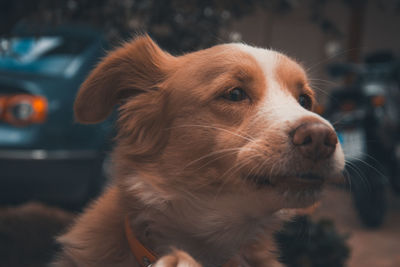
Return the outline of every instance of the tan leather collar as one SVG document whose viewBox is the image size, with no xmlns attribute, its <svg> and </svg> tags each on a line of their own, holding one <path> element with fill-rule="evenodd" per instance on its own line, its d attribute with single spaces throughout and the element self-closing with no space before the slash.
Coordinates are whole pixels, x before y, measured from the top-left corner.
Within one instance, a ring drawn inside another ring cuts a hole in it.
<svg viewBox="0 0 400 267">
<path fill-rule="evenodd" d="M 125 234 L 130 247 L 131 251 L 139 264 L 140 264 L 141 267 L 147 267 L 154 263 L 157 259 L 157 258 L 156 254 L 142 245 L 141 242 L 137 239 L 130 226 L 130 224 L 128 216 L 126 216 L 125 219 Z"/>
<path fill-rule="evenodd" d="M 148 267 L 150 266 L 157 261 L 158 258 L 155 253 L 148 249 L 137 239 L 130 226 L 130 222 L 128 216 L 126 216 L 125 219 L 125 234 L 130 247 L 130 249 L 134 256 L 137 261 L 141 267 Z M 232 260 L 230 260 L 221 267 L 237 267 L 237 264 Z"/>
</svg>

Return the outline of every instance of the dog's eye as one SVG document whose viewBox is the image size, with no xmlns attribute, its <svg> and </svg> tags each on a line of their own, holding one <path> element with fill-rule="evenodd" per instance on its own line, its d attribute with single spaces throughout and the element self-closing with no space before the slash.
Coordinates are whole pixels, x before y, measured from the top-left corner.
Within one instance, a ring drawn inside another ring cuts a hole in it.
<svg viewBox="0 0 400 267">
<path fill-rule="evenodd" d="M 298 101 L 300 105 L 304 108 L 308 110 L 310 110 L 312 106 L 312 100 L 310 96 L 306 94 L 301 94 L 299 97 Z"/>
<path fill-rule="evenodd" d="M 244 100 L 248 98 L 248 97 L 244 90 L 238 87 L 237 87 L 223 94 L 222 97 L 230 101 L 232 101 L 236 102 Z"/>
</svg>

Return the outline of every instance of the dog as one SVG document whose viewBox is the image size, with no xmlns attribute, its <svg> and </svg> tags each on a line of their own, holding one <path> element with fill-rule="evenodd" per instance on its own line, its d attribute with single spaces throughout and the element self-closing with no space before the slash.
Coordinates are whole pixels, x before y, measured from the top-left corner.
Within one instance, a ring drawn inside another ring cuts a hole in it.
<svg viewBox="0 0 400 267">
<path fill-rule="evenodd" d="M 304 70 L 298 63 L 279 52 L 238 43 L 220 45 L 176 57 L 164 51 L 148 35 L 139 37 L 108 54 L 90 74 L 79 90 L 74 106 L 75 116 L 80 123 L 100 123 L 118 106 L 116 146 L 112 154 L 114 180 L 98 200 L 91 204 L 66 233 L 57 239 L 64 249 L 52 266 L 152 266 L 160 267 L 183 266 L 276 266 L 272 233 L 279 228 L 281 218 L 295 209 L 305 208 L 315 203 L 323 185 L 341 174 L 344 167 L 344 156 L 332 125 L 314 112 L 315 100 Z"/>
</svg>

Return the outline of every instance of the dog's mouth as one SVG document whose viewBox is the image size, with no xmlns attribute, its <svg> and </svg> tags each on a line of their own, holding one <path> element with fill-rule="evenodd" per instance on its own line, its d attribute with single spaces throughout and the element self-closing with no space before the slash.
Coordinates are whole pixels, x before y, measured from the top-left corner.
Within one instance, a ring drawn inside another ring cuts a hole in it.
<svg viewBox="0 0 400 267">
<path fill-rule="evenodd" d="M 266 175 L 251 175 L 245 176 L 245 179 L 251 183 L 257 186 L 257 188 L 271 187 L 275 187 L 281 185 L 285 185 L 291 187 L 298 187 L 299 189 L 307 187 L 319 187 L 323 184 L 326 179 L 322 176 L 318 174 L 312 173 L 298 173 L 300 174 L 281 175 L 277 175 L 272 178 Z"/>
</svg>

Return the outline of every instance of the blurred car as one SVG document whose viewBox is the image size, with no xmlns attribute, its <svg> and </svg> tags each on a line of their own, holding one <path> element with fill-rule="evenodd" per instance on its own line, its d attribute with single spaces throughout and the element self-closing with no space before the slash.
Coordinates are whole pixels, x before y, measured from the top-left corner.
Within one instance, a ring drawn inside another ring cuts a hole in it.
<svg viewBox="0 0 400 267">
<path fill-rule="evenodd" d="M 107 148 L 112 124 L 109 120 L 102 124 L 89 126 L 76 123 L 73 117 L 73 102 L 80 85 L 104 52 L 107 45 L 100 33 L 88 28 L 67 26 L 61 27 L 44 27 L 36 28 L 19 26 L 11 38 L 0 40 L 0 204 L 18 203 L 29 200 L 36 200 L 67 207 L 78 206 L 84 203 L 101 189 L 104 179 L 105 152 Z"/>
</svg>

